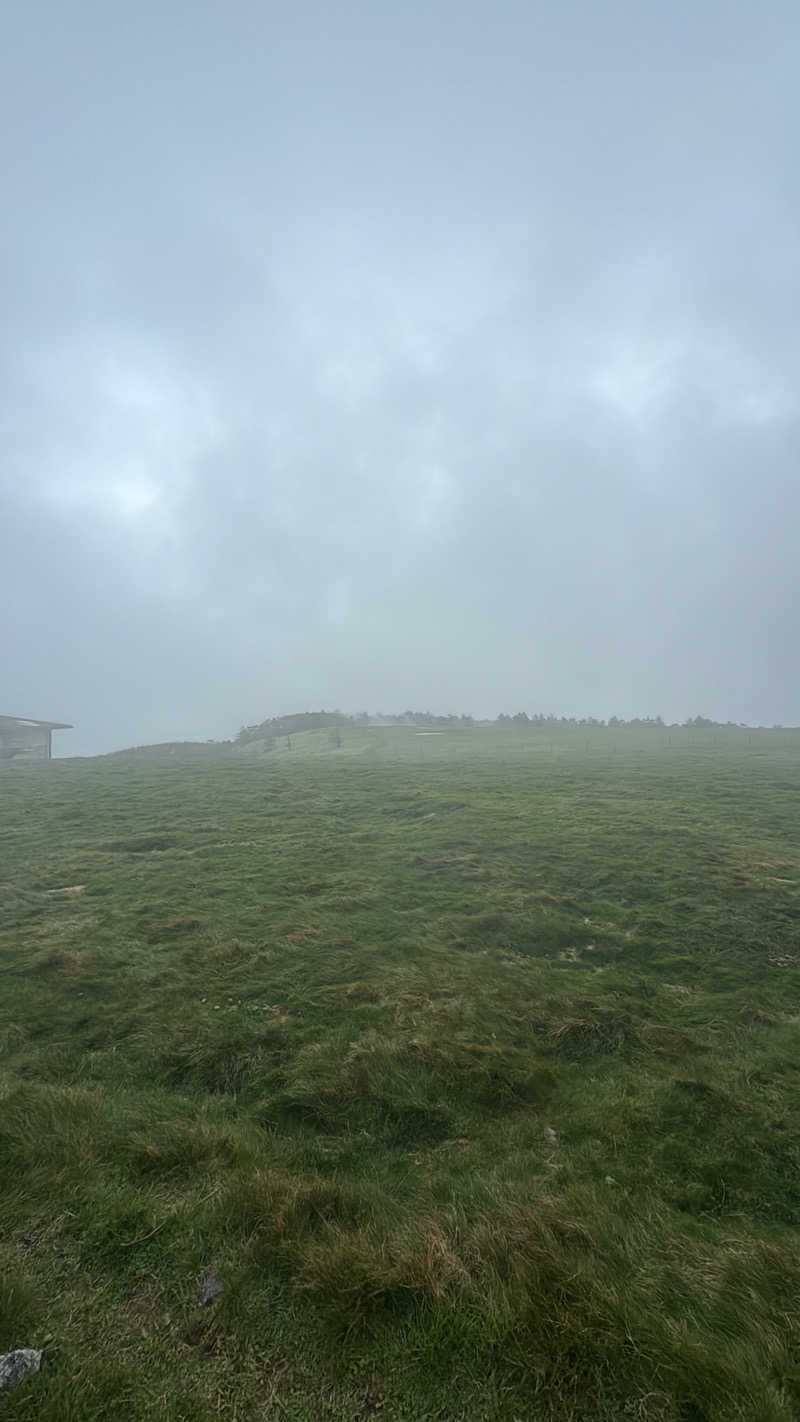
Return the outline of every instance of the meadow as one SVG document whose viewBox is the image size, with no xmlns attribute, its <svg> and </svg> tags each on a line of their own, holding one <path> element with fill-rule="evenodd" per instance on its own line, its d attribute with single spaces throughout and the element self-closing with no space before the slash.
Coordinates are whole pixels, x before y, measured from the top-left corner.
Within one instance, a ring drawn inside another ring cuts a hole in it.
<svg viewBox="0 0 800 1422">
<path fill-rule="evenodd" d="M 98 1422 L 102 1419 L 483 1420 L 510 1422 L 787 1422 L 800 1416 L 800 732 L 728 730 L 568 731 L 477 728 L 421 738 L 410 728 L 308 732 L 265 749 L 135 754 L 4 767 L 0 782 L 0 1348 L 44 1347 L 43 1371 L 7 1394 L 3 1422 Z M 200 1289 L 212 1271 L 224 1288 L 204 1306 Z"/>
</svg>

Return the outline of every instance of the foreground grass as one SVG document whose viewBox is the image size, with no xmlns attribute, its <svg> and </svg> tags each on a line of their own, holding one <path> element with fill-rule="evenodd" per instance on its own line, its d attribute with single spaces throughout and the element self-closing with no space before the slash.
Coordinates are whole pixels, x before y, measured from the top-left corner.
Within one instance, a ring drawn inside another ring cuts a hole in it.
<svg viewBox="0 0 800 1422">
<path fill-rule="evenodd" d="M 800 1416 L 799 1085 L 800 737 L 772 735 L 452 738 L 436 742 L 383 731 L 331 750 L 318 738 L 283 755 L 154 760 L 143 757 L 10 768 L 0 779 L 0 1273 L 0 1348 L 47 1345 L 44 1372 L 9 1395 L 4 1416 L 62 1422 L 107 1418 L 639 1419 L 643 1422 L 780 1422 Z M 208 1309 L 198 1306 L 200 1280 L 214 1268 L 226 1289 Z"/>
</svg>

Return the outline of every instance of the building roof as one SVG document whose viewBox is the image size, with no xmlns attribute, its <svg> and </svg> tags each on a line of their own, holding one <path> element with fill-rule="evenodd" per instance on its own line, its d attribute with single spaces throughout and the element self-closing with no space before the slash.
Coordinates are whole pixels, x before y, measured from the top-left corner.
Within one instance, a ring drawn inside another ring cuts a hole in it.
<svg viewBox="0 0 800 1422">
<path fill-rule="evenodd" d="M 72 725 L 68 723 L 63 723 L 0 715 L 0 729 L 9 729 L 13 727 L 27 727 L 51 730 L 62 729 L 73 729 Z"/>
</svg>

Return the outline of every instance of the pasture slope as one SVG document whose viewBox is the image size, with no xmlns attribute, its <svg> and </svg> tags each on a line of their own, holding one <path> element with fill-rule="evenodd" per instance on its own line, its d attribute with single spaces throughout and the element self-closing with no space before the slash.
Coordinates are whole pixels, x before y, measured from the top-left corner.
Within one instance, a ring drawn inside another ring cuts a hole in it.
<svg viewBox="0 0 800 1422">
<path fill-rule="evenodd" d="M 42 1372 L 7 1395 L 3 1422 L 382 1419 L 547 1422 L 789 1422 L 800 1417 L 800 1054 L 798 1047 L 800 976 L 800 733 L 470 730 L 422 739 L 406 728 L 352 729 L 335 745 L 319 731 L 267 751 L 125 756 L 7 768 L 0 777 L 0 1348 L 45 1347 Z M 225 1288 L 202 1307 L 201 1282 L 213 1270 Z"/>
</svg>

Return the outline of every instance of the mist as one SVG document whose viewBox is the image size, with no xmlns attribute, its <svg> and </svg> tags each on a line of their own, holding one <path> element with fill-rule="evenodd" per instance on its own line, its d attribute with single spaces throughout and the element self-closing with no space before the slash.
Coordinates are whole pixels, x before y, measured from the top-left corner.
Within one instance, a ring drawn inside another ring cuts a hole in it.
<svg viewBox="0 0 800 1422">
<path fill-rule="evenodd" d="M 4 220 L 0 238 L 0 713 L 75 722 L 58 740 L 58 754 L 94 753 L 137 742 L 234 736 L 240 723 L 315 708 L 586 714 L 798 723 L 798 635 L 800 199 L 796 176 L 800 16 L 795 5 L 516 4 L 434 3 L 423 11 L 381 4 L 77 4 L 16 6 L 6 20 L 0 79 Z"/>
</svg>

